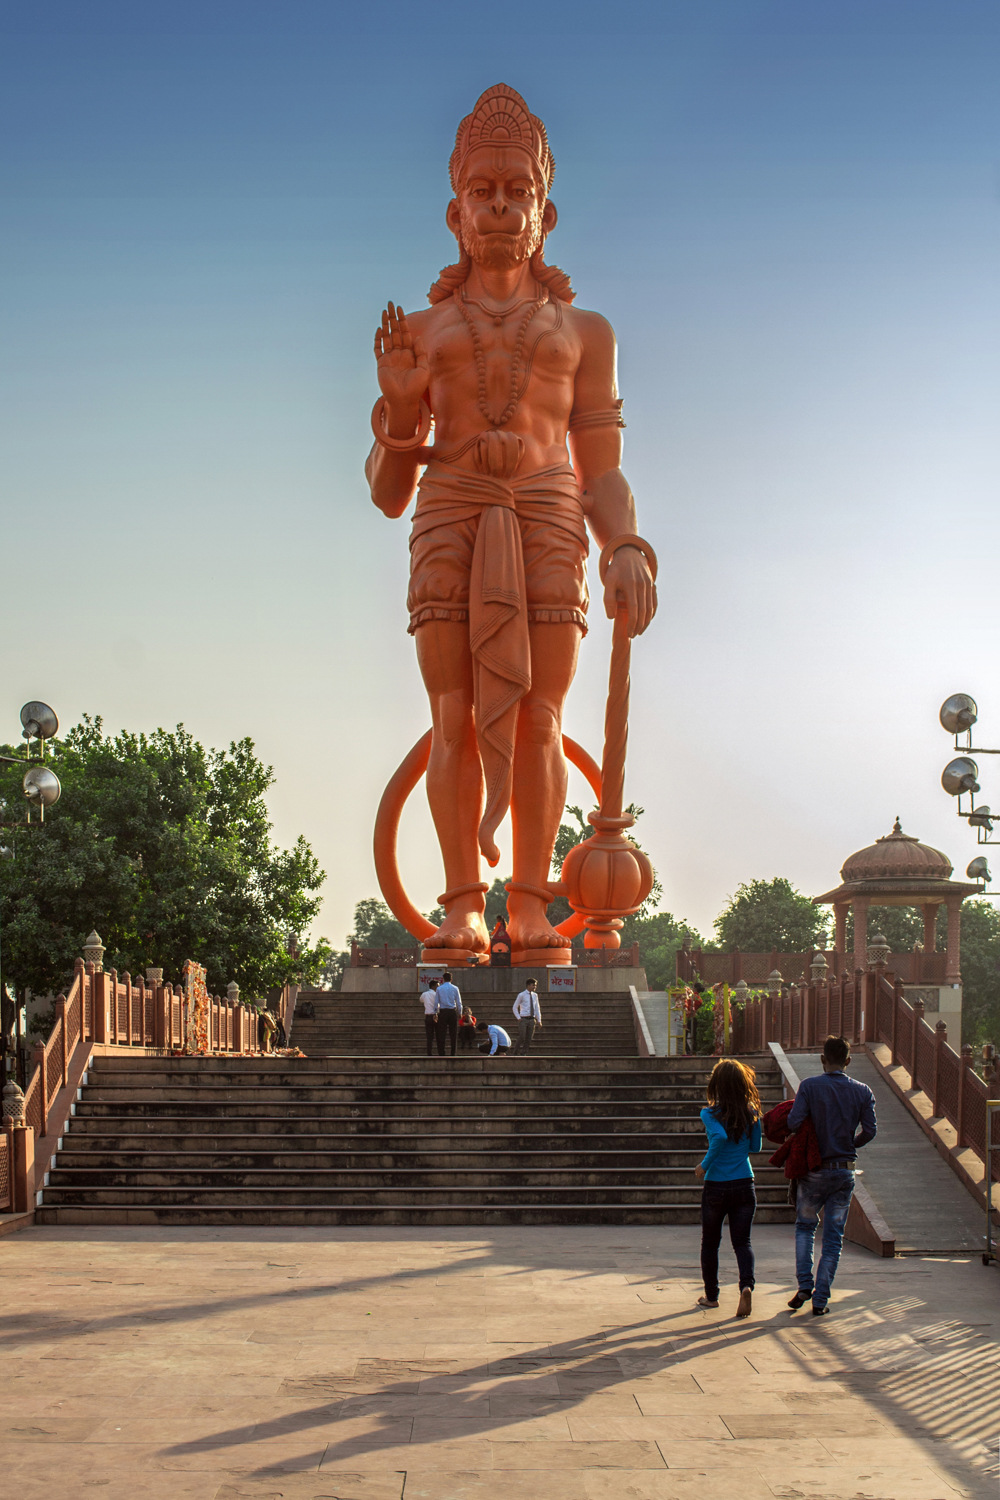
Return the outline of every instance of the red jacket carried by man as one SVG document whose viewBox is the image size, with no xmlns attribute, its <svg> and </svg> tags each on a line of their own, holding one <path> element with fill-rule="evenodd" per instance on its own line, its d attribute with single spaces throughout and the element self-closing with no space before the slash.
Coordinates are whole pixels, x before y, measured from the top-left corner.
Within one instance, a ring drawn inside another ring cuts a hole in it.
<svg viewBox="0 0 1000 1500">
<path fill-rule="evenodd" d="M 815 1130 L 808 1118 L 797 1132 L 790 1133 L 787 1127 L 787 1119 L 793 1105 L 794 1100 L 787 1100 L 776 1106 L 763 1117 L 762 1124 L 763 1134 L 768 1140 L 779 1144 L 779 1148 L 768 1161 L 774 1166 L 784 1166 L 784 1176 L 793 1181 L 809 1172 L 822 1169 L 822 1157 Z"/>
</svg>

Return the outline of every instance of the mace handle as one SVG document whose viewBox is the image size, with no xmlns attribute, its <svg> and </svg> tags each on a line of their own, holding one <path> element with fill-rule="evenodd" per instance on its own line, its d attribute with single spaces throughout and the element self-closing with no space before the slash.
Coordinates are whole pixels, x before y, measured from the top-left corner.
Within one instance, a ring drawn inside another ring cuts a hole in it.
<svg viewBox="0 0 1000 1500">
<path fill-rule="evenodd" d="M 614 620 L 608 694 L 605 721 L 605 735 L 602 768 L 602 783 L 601 818 L 621 818 L 623 812 L 624 780 L 628 733 L 631 641 L 628 630 L 628 611 L 624 605 L 619 605 Z"/>
</svg>

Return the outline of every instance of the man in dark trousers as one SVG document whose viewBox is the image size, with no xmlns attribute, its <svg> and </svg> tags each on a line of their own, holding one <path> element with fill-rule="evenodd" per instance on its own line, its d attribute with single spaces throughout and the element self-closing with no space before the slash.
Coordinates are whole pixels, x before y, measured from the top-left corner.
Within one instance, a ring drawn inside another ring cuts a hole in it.
<svg viewBox="0 0 1000 1500">
<path fill-rule="evenodd" d="M 839 1260 L 855 1179 L 856 1151 L 876 1137 L 875 1097 L 867 1086 L 847 1076 L 851 1048 L 845 1037 L 828 1036 L 825 1040 L 822 1057 L 823 1074 L 802 1080 L 787 1120 L 789 1130 L 795 1132 L 808 1118 L 813 1123 L 822 1156 L 822 1167 L 798 1178 L 796 1212 L 796 1269 L 798 1289 L 788 1305 L 794 1312 L 811 1298 L 813 1315 L 821 1316 L 827 1313 L 831 1288 Z M 822 1250 L 814 1279 L 813 1271 L 814 1238 L 821 1209 L 824 1219 Z"/>
<path fill-rule="evenodd" d="M 450 971 L 445 971 L 437 988 L 438 1011 L 437 1026 L 438 1050 L 443 1056 L 445 1037 L 450 1037 L 450 1055 L 455 1056 L 456 1052 L 459 1018 L 462 1014 L 463 1004 L 460 992 L 452 982 Z"/>
</svg>

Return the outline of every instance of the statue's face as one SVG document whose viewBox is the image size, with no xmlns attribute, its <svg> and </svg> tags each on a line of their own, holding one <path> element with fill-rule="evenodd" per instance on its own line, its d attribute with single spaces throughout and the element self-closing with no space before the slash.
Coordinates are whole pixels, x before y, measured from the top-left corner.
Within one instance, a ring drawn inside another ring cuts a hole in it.
<svg viewBox="0 0 1000 1500">
<path fill-rule="evenodd" d="M 548 200 L 529 154 L 519 147 L 480 146 L 467 156 L 457 197 L 449 204 L 447 222 L 473 261 L 488 269 L 508 269 L 529 259 L 539 248 L 543 239 L 556 222 L 555 208 Z"/>
</svg>

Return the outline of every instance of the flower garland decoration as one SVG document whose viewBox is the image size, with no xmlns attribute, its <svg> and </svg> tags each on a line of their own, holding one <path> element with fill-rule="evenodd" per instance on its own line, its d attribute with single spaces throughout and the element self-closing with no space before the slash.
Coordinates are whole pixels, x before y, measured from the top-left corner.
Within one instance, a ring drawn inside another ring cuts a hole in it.
<svg viewBox="0 0 1000 1500">
<path fill-rule="evenodd" d="M 183 969 L 183 981 L 187 1007 L 187 1024 L 185 1042 L 185 1054 L 208 1054 L 208 994 L 206 980 L 207 971 L 205 967 L 189 959 L 185 963 Z"/>
</svg>

